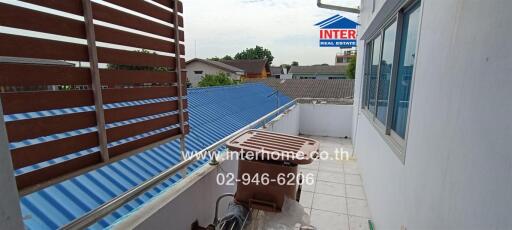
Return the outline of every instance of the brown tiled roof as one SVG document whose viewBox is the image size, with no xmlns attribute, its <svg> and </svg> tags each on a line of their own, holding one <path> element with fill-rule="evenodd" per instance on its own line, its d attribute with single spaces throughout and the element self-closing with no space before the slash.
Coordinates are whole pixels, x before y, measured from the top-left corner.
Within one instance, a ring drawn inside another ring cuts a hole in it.
<svg viewBox="0 0 512 230">
<path fill-rule="evenodd" d="M 281 67 L 270 67 L 271 76 L 272 75 L 278 75 L 282 74 L 283 70 L 283 68 Z"/>
<path fill-rule="evenodd" d="M 350 79 L 335 79 L 329 80 L 307 79 L 290 79 L 286 80 L 276 79 L 252 79 L 245 82 L 252 83 L 261 82 L 279 91 L 292 98 L 325 98 L 348 99 L 352 99 L 354 92 L 354 80 Z"/>
<path fill-rule="evenodd" d="M 292 66 L 289 72 L 295 74 L 345 74 L 347 66 L 347 65 L 324 66 L 320 65 L 316 65 L 314 66 Z"/>
<path fill-rule="evenodd" d="M 248 74 L 260 74 L 264 68 L 265 70 L 266 68 L 267 60 L 263 59 L 256 59 L 254 60 L 222 60 L 221 62 L 226 64 L 229 65 L 234 66 L 245 71 L 247 75 Z"/>
<path fill-rule="evenodd" d="M 186 62 L 187 65 L 193 62 L 200 62 L 204 63 L 208 65 L 214 66 L 217 68 L 223 69 L 229 72 L 234 72 L 232 73 L 239 72 L 243 72 L 245 71 L 234 66 L 229 65 L 218 61 L 216 61 L 205 59 L 193 58 L 195 59 L 190 60 Z"/>
</svg>

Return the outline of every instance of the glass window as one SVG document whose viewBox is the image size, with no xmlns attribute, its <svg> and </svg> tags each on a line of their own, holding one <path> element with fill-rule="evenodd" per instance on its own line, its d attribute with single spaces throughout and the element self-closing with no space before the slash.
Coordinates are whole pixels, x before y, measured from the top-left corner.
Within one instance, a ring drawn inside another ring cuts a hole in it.
<svg viewBox="0 0 512 230">
<path fill-rule="evenodd" d="M 418 36 L 419 22 L 420 18 L 419 11 L 419 4 L 411 10 L 405 13 L 403 19 L 403 24 L 400 55 L 399 57 L 398 74 L 396 82 L 395 98 L 395 102 L 393 114 L 392 128 L 400 137 L 405 138 L 406 127 L 408 114 L 410 92 L 413 70 L 416 53 L 416 47 Z"/>
<path fill-rule="evenodd" d="M 393 62 L 395 50 L 395 42 L 396 36 L 397 24 L 395 21 L 392 25 L 387 28 L 384 32 L 384 37 L 380 70 L 379 80 L 378 84 L 377 107 L 377 111 L 376 115 L 378 119 L 383 123 L 381 124 L 386 124 L 386 121 L 388 108 L 390 85 L 392 73 Z"/>
<path fill-rule="evenodd" d="M 365 49 L 366 54 L 365 57 L 365 67 L 364 71 L 363 88 L 363 99 L 362 108 L 368 108 L 368 90 L 369 72 L 371 64 L 372 44 L 374 42 L 368 42 Z"/>
<path fill-rule="evenodd" d="M 374 113 L 376 112 L 376 101 L 377 79 L 377 74 L 379 63 L 380 58 L 381 36 L 379 35 L 373 42 L 373 46 L 370 70 L 369 71 L 369 89 L 368 87 L 369 93 L 368 92 L 369 101 L 369 110 Z"/>
</svg>

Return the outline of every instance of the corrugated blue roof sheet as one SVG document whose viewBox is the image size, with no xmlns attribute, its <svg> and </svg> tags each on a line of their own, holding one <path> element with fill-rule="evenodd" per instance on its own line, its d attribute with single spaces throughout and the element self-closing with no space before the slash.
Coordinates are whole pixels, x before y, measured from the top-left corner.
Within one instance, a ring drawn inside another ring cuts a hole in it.
<svg viewBox="0 0 512 230">
<path fill-rule="evenodd" d="M 179 146 L 179 139 L 154 148 L 120 161 L 44 189 L 21 198 L 21 204 L 25 225 L 29 229 L 56 229 L 130 189 L 155 176 L 176 164 L 180 161 Z M 275 96 L 269 96 L 274 90 L 262 84 L 245 84 L 236 86 L 190 89 L 188 94 L 191 131 L 186 140 L 187 151 L 199 151 L 276 109 L 276 101 Z M 146 202 L 179 181 L 181 177 L 177 175 L 125 205 L 90 228 L 99 229 L 107 228 L 123 217 L 129 214 Z M 192 172 L 205 164 L 207 160 L 195 163 L 187 169 Z M 292 100 L 285 96 L 279 96 L 282 104 Z M 15 120 L 24 118 L 10 116 L 5 119 Z M 30 117 L 39 115 L 34 113 Z"/>
</svg>

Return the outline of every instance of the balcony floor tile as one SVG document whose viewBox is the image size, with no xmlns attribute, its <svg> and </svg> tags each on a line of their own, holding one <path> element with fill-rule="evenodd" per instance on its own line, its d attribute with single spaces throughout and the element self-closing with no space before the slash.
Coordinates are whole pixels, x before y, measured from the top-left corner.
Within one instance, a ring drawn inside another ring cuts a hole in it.
<svg viewBox="0 0 512 230">
<path fill-rule="evenodd" d="M 311 221 L 312 225 L 316 227 L 319 230 L 349 230 L 349 223 L 348 216 L 344 214 L 340 214 L 336 213 L 313 209 L 312 211 L 311 209 Z"/>
<path fill-rule="evenodd" d="M 327 155 L 329 159 L 324 159 L 316 160 L 313 164 L 299 167 L 299 170 L 305 173 L 314 173 L 315 182 L 311 185 L 303 185 L 303 195 L 300 202 L 311 216 L 311 224 L 319 229 L 364 230 L 369 230 L 368 220 L 371 219 L 371 215 L 363 186 L 363 180 L 356 160 L 352 159 L 349 154 L 349 158 L 340 158 L 334 151 L 340 152 L 340 149 L 352 154 L 353 148 L 350 139 L 345 139 L 325 137 L 305 136 L 320 141 L 320 149 L 328 151 Z"/>
</svg>

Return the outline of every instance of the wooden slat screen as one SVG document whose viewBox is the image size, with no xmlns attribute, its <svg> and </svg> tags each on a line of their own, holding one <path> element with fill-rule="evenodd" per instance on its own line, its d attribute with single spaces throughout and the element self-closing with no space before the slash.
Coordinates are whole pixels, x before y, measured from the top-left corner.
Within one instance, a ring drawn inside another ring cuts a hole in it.
<svg viewBox="0 0 512 230">
<path fill-rule="evenodd" d="M 22 0 L 30 5 L 21 5 L 14 3 L 0 3 L 0 26 L 49 34 L 53 36 L 42 36 L 20 32 L 0 32 L 0 55 L 18 61 L 0 62 L 0 97 L 6 118 L 7 137 L 10 143 L 14 168 L 22 172 L 16 174 L 17 185 L 22 195 L 69 178 L 79 172 L 85 172 L 143 150 L 151 145 L 185 135 L 189 132 L 186 93 L 186 73 L 184 69 L 184 45 L 178 43 L 184 41 L 183 22 L 183 4 L 179 1 L 175 12 L 175 0 L 154 0 L 160 6 L 144 1 L 105 0 L 108 3 L 99 3 L 88 0 Z M 36 5 L 67 13 L 63 14 L 32 8 L 30 4 Z M 148 17 L 142 17 L 129 11 L 134 11 Z"/>
</svg>

